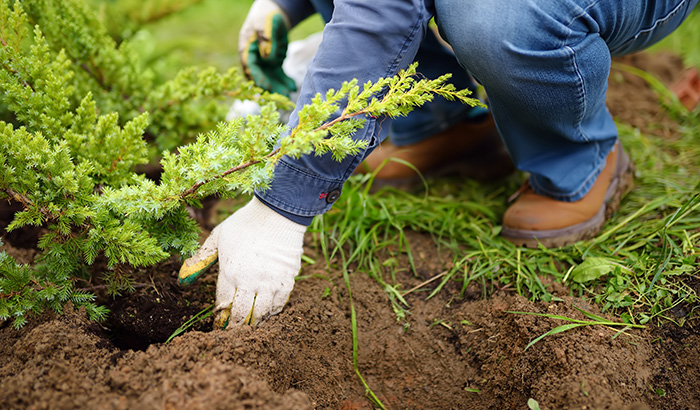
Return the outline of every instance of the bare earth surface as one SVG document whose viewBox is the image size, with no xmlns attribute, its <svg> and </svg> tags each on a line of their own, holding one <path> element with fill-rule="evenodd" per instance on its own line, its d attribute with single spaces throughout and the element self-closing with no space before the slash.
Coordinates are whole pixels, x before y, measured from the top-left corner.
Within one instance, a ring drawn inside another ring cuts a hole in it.
<svg viewBox="0 0 700 410">
<path fill-rule="evenodd" d="M 88 321 L 84 312 L 68 309 L 63 316 L 48 315 L 17 331 L 8 324 L 0 324 L 0 409 L 373 409 L 353 368 L 350 304 L 341 273 L 320 263 L 305 266 L 301 274 L 326 276 L 298 281 L 285 310 L 255 330 L 213 331 L 209 320 L 167 344 L 162 343 L 179 325 L 213 300 L 216 271 L 188 290 L 176 286 L 177 260 L 172 260 L 148 271 L 138 273 L 136 293 L 102 300 L 113 310 L 108 323 L 98 324 Z M 481 288 L 469 288 L 465 298 L 453 298 L 459 289 L 447 289 L 425 302 L 425 290 L 408 294 L 412 314 L 407 319 L 409 326 L 397 322 L 386 293 L 363 273 L 351 273 L 350 280 L 358 320 L 359 368 L 367 383 L 388 408 L 396 409 L 527 409 L 527 400 L 533 397 L 543 409 L 700 409 L 700 323 L 689 321 L 681 328 L 672 324 L 621 334 L 603 327 L 582 328 L 550 336 L 525 351 L 527 342 L 562 323 L 548 318 L 513 314 L 505 311 L 531 311 L 585 319 L 574 306 L 600 313 L 584 300 L 567 297 L 567 290 L 551 284 L 551 291 L 561 296 L 565 302 L 533 303 L 504 287 L 484 299 Z M 654 95 L 641 80 L 616 71 L 611 75 L 609 105 L 617 118 L 663 138 L 674 133 L 673 122 L 664 118 Z M 420 277 L 402 277 L 406 289 L 442 272 L 450 258 L 439 253 L 429 236 L 416 233 L 409 236 Z M 681 62 L 670 56 L 637 55 L 624 60 L 653 73 L 668 84 L 681 74 Z M 28 263 L 34 255 L 26 241 L 8 236 L 3 250 Z M 317 251 L 308 247 L 307 253 L 314 256 Z"/>
</svg>

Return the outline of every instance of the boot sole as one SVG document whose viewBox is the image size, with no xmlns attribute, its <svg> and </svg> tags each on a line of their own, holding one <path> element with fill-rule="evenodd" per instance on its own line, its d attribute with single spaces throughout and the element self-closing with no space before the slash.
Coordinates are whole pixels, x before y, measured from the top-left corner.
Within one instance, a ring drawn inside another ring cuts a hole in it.
<svg viewBox="0 0 700 410">
<path fill-rule="evenodd" d="M 622 198 L 634 187 L 634 167 L 625 151 L 619 144 L 620 154 L 617 166 L 617 171 L 609 186 L 604 200 L 599 210 L 591 219 L 569 227 L 559 229 L 542 231 L 524 230 L 503 227 L 501 234 L 504 238 L 518 246 L 533 248 L 537 248 L 540 244 L 547 248 L 562 247 L 583 240 L 592 238 L 599 233 L 606 221 L 618 209 Z"/>
</svg>

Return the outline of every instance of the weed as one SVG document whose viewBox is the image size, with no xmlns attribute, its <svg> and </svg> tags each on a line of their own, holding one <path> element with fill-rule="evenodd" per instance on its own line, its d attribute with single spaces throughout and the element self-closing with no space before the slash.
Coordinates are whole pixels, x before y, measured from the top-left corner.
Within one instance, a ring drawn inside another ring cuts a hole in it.
<svg viewBox="0 0 700 410">
<path fill-rule="evenodd" d="M 545 337 L 584 326 L 596 326 L 619 327 L 623 327 L 613 338 L 617 337 L 620 333 L 625 331 L 630 328 L 646 328 L 642 325 L 616 322 L 613 322 L 602 317 L 575 307 L 578 310 L 591 320 L 579 320 L 559 315 L 530 312 L 510 311 L 505 311 L 508 313 L 530 315 L 562 320 L 570 322 L 570 323 L 559 326 L 537 337 L 527 344 L 524 350 L 528 349 L 533 345 Z"/>
<path fill-rule="evenodd" d="M 175 330 L 168 338 L 165 342 L 166 345 L 168 343 L 177 336 L 185 332 L 199 322 L 203 320 L 212 315 L 214 305 L 209 305 L 203 309 Z"/>
<path fill-rule="evenodd" d="M 353 301 L 352 298 L 352 292 L 347 263 L 345 255 L 341 253 L 343 261 L 343 265 L 342 269 L 344 281 L 347 289 L 351 313 L 351 319 L 352 341 L 353 350 L 352 354 L 353 360 L 353 366 L 356 374 L 365 388 L 365 391 L 370 400 L 381 409 L 385 409 L 385 407 L 369 386 L 362 375 L 359 370 L 358 358 L 359 344 L 357 336 L 357 319 Z"/>
<path fill-rule="evenodd" d="M 666 396 L 666 392 L 665 390 L 661 388 L 656 388 L 658 389 L 653 389 L 653 391 L 656 395 L 660 397 L 664 397 Z"/>
</svg>

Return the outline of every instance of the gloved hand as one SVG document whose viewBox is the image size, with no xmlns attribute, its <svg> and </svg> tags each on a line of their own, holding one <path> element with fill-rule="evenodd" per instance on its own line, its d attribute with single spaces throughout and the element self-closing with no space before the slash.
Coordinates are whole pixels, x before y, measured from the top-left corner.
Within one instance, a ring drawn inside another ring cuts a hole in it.
<svg viewBox="0 0 700 410">
<path fill-rule="evenodd" d="M 257 85 L 265 90 L 289 96 L 291 92 L 296 91 L 296 83 L 283 72 L 282 65 L 287 53 L 288 41 L 288 32 L 290 28 L 290 22 L 285 12 L 272 0 L 256 0 L 251 7 L 239 34 L 239 42 L 238 49 L 243 67 L 246 74 Z"/>
<path fill-rule="evenodd" d="M 303 237 L 307 227 L 294 222 L 277 213 L 254 197 L 249 203 L 230 216 L 215 228 L 196 254 L 184 262 L 179 273 L 179 284 L 190 284 L 210 266 L 219 260 L 219 274 L 218 278 L 215 314 L 215 327 L 224 329 L 231 323 L 237 326 L 244 324 L 256 325 L 268 316 L 279 313 L 286 303 L 294 284 L 294 280 L 300 269 L 303 250 Z"/>
</svg>

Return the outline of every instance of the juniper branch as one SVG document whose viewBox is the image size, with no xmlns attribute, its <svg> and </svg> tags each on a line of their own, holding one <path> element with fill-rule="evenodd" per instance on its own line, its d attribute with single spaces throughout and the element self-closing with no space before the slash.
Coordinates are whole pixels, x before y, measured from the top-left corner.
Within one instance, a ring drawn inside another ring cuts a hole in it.
<svg viewBox="0 0 700 410">
<path fill-rule="evenodd" d="M 30 198 L 23 194 L 19 194 L 12 189 L 7 187 L 2 190 L 5 192 L 13 199 L 21 204 L 25 208 L 34 208 L 35 206 L 34 202 Z M 49 221 L 57 219 L 57 216 L 52 213 L 44 206 L 39 206 L 37 208 L 45 218 L 46 221 Z"/>
<path fill-rule="evenodd" d="M 207 183 L 211 182 L 218 179 L 222 179 L 228 175 L 237 172 L 254 165 L 261 163 L 264 160 L 251 160 L 239 165 L 230 168 L 219 175 L 212 177 L 205 181 L 198 182 L 191 187 L 184 191 L 180 196 L 183 200 L 184 199 L 195 193 L 199 188 Z M 263 158 L 269 158 L 278 153 L 280 149 L 278 147 Z"/>
<path fill-rule="evenodd" d="M 451 76 L 448 74 L 434 80 L 425 79 L 415 80 L 417 64 L 413 64 L 407 69 L 402 71 L 395 77 L 381 78 L 374 83 L 368 82 L 361 93 L 355 80 L 344 83 L 339 91 L 329 90 L 323 100 L 318 94 L 310 106 L 304 107 L 299 114 L 299 122 L 282 144 L 261 158 L 252 158 L 232 167 L 221 173 L 197 182 L 180 194 L 180 198 L 184 199 L 189 197 L 206 184 L 258 164 L 269 162 L 273 164 L 283 155 L 298 155 L 311 152 L 312 148 L 318 152 L 333 151 L 335 146 L 345 148 L 345 152 L 334 151 L 337 160 L 344 156 L 353 154 L 364 146 L 363 142 L 348 146 L 341 143 L 348 141 L 353 133 L 362 125 L 362 121 L 354 123 L 329 139 L 327 133 L 333 133 L 341 123 L 365 116 L 375 117 L 382 115 L 396 116 L 405 114 L 410 110 L 431 100 L 435 94 L 450 99 L 457 99 L 473 106 L 481 103 L 477 100 L 469 98 L 469 90 L 456 90 L 453 85 L 445 83 Z M 340 115 L 332 119 L 327 119 L 344 99 L 348 99 Z"/>
</svg>

